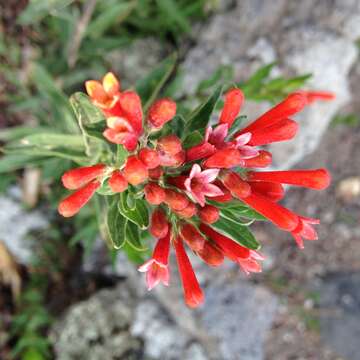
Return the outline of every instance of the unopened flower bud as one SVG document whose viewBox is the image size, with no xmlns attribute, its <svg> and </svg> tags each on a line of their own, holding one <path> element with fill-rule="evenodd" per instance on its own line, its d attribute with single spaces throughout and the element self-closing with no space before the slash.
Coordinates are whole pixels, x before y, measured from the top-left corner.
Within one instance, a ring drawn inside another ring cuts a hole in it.
<svg viewBox="0 0 360 360">
<path fill-rule="evenodd" d="M 190 202 L 189 203 L 184 209 L 180 210 L 174 211 L 177 215 L 183 218 L 191 218 L 196 215 L 197 211 L 197 209 L 194 203 Z"/>
<path fill-rule="evenodd" d="M 159 166 L 153 169 L 150 169 L 148 170 L 149 176 L 152 180 L 153 179 L 158 180 L 163 174 L 163 170 L 161 166 Z"/>
<path fill-rule="evenodd" d="M 201 234 L 193 225 L 189 224 L 186 224 L 180 227 L 180 234 L 182 238 L 193 251 L 200 251 L 204 246 L 206 240 Z"/>
<path fill-rule="evenodd" d="M 222 264 L 224 260 L 224 256 L 221 250 L 214 244 L 208 241 L 206 241 L 204 245 L 203 249 L 197 252 L 197 255 L 207 264 L 214 267 L 218 266 Z"/>
<path fill-rule="evenodd" d="M 86 167 L 81 167 L 69 170 L 63 174 L 62 178 L 62 182 L 65 188 L 72 190 L 78 189 L 96 178 L 104 173 L 106 166 L 102 164 L 97 164 L 97 165 Z"/>
<path fill-rule="evenodd" d="M 215 222 L 219 219 L 219 209 L 214 206 L 210 205 L 206 205 L 200 209 L 198 214 L 201 220 L 206 223 L 211 224 Z"/>
<path fill-rule="evenodd" d="M 188 206 L 189 202 L 188 198 L 183 194 L 179 192 L 170 189 L 166 189 L 165 192 L 166 195 L 165 202 L 170 208 L 170 209 L 178 211 L 184 209 Z"/>
<path fill-rule="evenodd" d="M 158 205 L 162 203 L 165 199 L 165 190 L 157 184 L 153 183 L 150 183 L 145 186 L 144 190 L 145 194 L 145 198 L 147 202 L 153 205 Z"/>
<path fill-rule="evenodd" d="M 156 150 L 151 149 L 147 148 L 144 148 L 139 151 L 139 158 L 144 164 L 148 169 L 153 169 L 159 166 L 160 164 L 160 159 L 158 154 Z"/>
<path fill-rule="evenodd" d="M 175 135 L 171 134 L 164 137 L 158 140 L 158 150 L 165 153 L 172 155 L 174 155 L 178 153 L 182 150 L 181 140 Z"/>
<path fill-rule="evenodd" d="M 96 190 L 100 187 L 101 183 L 97 181 L 92 181 L 63 200 L 60 203 L 58 207 L 58 211 L 62 216 L 66 217 L 70 217 L 78 213 L 81 208 L 89 201 L 94 194 Z"/>
<path fill-rule="evenodd" d="M 240 177 L 241 176 L 236 173 L 232 172 L 226 172 L 222 177 L 222 179 L 223 183 L 228 190 L 230 190 L 233 195 L 238 198 L 241 199 L 245 198 L 250 195 L 251 191 L 250 185 Z"/>
<path fill-rule="evenodd" d="M 160 128 L 167 122 L 171 120 L 175 116 L 176 112 L 176 103 L 172 100 L 168 98 L 163 98 L 165 99 L 160 99 L 153 103 L 149 110 L 148 116 L 148 120 L 153 128 Z"/>
<path fill-rule="evenodd" d="M 135 186 L 140 184 L 144 182 L 148 177 L 148 171 L 145 165 L 135 156 L 130 156 L 127 160 L 126 164 L 123 171 L 123 174 L 126 180 L 131 184 Z"/>
<path fill-rule="evenodd" d="M 118 193 L 122 192 L 126 190 L 128 186 L 128 183 L 124 176 L 123 176 L 119 170 L 117 170 L 113 172 L 110 178 L 108 183 L 112 191 Z"/>
<path fill-rule="evenodd" d="M 150 232 L 154 237 L 159 238 L 163 238 L 168 232 L 169 226 L 168 221 L 165 214 L 163 210 L 159 208 L 158 208 L 152 213 L 151 217 L 150 226 Z"/>
</svg>

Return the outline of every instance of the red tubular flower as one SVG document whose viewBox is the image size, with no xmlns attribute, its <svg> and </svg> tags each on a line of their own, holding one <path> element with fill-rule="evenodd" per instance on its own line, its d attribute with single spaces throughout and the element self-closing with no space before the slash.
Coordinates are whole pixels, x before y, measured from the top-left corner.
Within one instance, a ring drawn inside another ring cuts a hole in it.
<svg viewBox="0 0 360 360">
<path fill-rule="evenodd" d="M 60 202 L 58 207 L 58 211 L 62 216 L 66 217 L 70 217 L 78 213 L 83 206 L 89 201 L 96 191 L 102 184 L 98 181 L 92 181 L 83 187 L 73 193 Z"/>
<path fill-rule="evenodd" d="M 148 116 L 148 120 L 152 127 L 159 129 L 166 123 L 172 119 L 173 119 L 176 113 L 176 103 L 172 100 L 168 98 L 164 98 L 158 100 L 152 104 L 149 110 Z"/>
<path fill-rule="evenodd" d="M 287 184 L 305 187 L 317 190 L 322 190 L 329 186 L 330 182 L 330 176 L 327 170 L 323 169 L 316 169 L 312 170 L 300 170 L 278 171 L 256 172 L 251 172 L 247 174 L 248 179 L 252 181 L 263 181 Z"/>
<path fill-rule="evenodd" d="M 150 259 L 137 269 L 141 272 L 146 272 L 146 279 L 148 291 L 152 289 L 161 282 L 168 287 L 170 275 L 169 272 L 168 263 L 170 244 L 171 230 L 169 226 L 169 229 L 166 235 L 158 240 L 153 252 L 152 258 Z"/>
<path fill-rule="evenodd" d="M 219 123 L 222 124 L 227 124 L 229 129 L 231 127 L 233 123 L 240 111 L 242 104 L 244 100 L 244 96 L 241 90 L 237 88 L 233 88 L 226 93 L 225 98 L 224 106 L 222 112 L 220 116 Z"/>
<path fill-rule="evenodd" d="M 161 166 L 159 166 L 153 169 L 149 169 L 148 172 L 149 176 L 151 179 L 155 179 L 158 180 L 163 174 L 163 168 L 162 170 Z"/>
<path fill-rule="evenodd" d="M 253 158 L 249 159 L 244 159 L 241 165 L 245 168 L 264 168 L 272 164 L 272 156 L 270 152 L 263 150 L 259 150 L 259 155 Z"/>
<path fill-rule="evenodd" d="M 142 112 L 141 100 L 138 94 L 132 91 L 125 91 L 127 92 L 122 92 L 119 98 L 119 102 L 121 109 L 121 114 L 118 115 L 127 119 L 137 134 L 140 135 L 143 129 L 142 122 L 143 115 Z"/>
<path fill-rule="evenodd" d="M 224 256 L 221 250 L 214 244 L 209 241 L 206 241 L 204 245 L 203 249 L 197 252 L 197 255 L 207 264 L 214 267 L 218 266 L 222 264 L 224 260 Z"/>
<path fill-rule="evenodd" d="M 191 218 L 196 215 L 197 211 L 197 209 L 194 203 L 190 202 L 189 203 L 184 209 L 180 210 L 174 210 L 175 213 L 179 216 L 183 218 Z"/>
<path fill-rule="evenodd" d="M 222 250 L 225 256 L 231 260 L 237 262 L 239 258 L 244 259 L 249 258 L 250 254 L 250 250 L 242 246 L 231 239 L 219 233 L 209 226 L 203 223 L 202 222 L 200 226 L 200 230 L 217 244 Z"/>
<path fill-rule="evenodd" d="M 116 117 L 115 116 L 107 118 L 107 124 L 108 128 L 103 132 L 103 136 L 110 142 L 112 143 L 124 145 L 124 146 L 128 151 L 132 151 L 136 149 L 138 139 L 139 135 L 135 130 L 128 120 L 122 117 Z"/>
<path fill-rule="evenodd" d="M 145 198 L 147 202 L 153 205 L 158 205 L 165 201 L 165 190 L 157 184 L 155 183 L 148 183 L 144 188 Z"/>
<path fill-rule="evenodd" d="M 61 179 L 63 184 L 66 189 L 73 190 L 78 189 L 86 184 L 91 181 L 100 176 L 104 173 L 106 166 L 102 164 L 97 164 L 97 165 L 86 167 L 81 167 L 70 170 L 64 173 Z"/>
<path fill-rule="evenodd" d="M 220 181 L 216 180 L 214 183 L 223 193 L 223 195 L 212 197 L 211 201 L 212 200 L 217 202 L 224 203 L 229 202 L 233 200 L 231 193 Z"/>
<path fill-rule="evenodd" d="M 206 223 L 211 224 L 219 220 L 219 209 L 214 206 L 210 205 L 207 205 L 205 206 L 199 210 L 199 216 L 202 221 Z"/>
<path fill-rule="evenodd" d="M 244 161 L 238 149 L 230 148 L 226 148 L 224 149 L 218 150 L 212 155 L 207 159 L 203 162 L 204 167 L 209 168 L 231 168 L 237 166 L 242 165 L 243 161 Z"/>
<path fill-rule="evenodd" d="M 267 198 L 272 201 L 277 202 L 283 198 L 285 194 L 285 193 L 284 189 L 282 185 L 278 183 L 264 182 L 250 182 L 252 181 L 248 182 L 251 188 L 251 192 L 255 194 L 260 195 Z"/>
<path fill-rule="evenodd" d="M 286 231 L 293 231 L 298 225 L 299 221 L 299 217 L 291 211 L 272 201 L 263 196 L 256 194 L 251 194 L 251 195 L 241 200 L 257 211 L 272 222 L 277 226 L 282 229 Z"/>
<path fill-rule="evenodd" d="M 128 183 L 124 176 L 123 176 L 119 170 L 117 170 L 113 172 L 108 182 L 110 187 L 112 191 L 118 193 L 122 192 L 126 190 L 128 186 Z"/>
<path fill-rule="evenodd" d="M 186 151 L 186 159 L 188 162 L 198 160 L 209 157 L 210 156 L 215 153 L 216 150 L 215 146 L 207 142 L 202 143 L 191 148 Z"/>
<path fill-rule="evenodd" d="M 236 134 L 236 136 L 247 132 L 252 132 L 256 130 L 264 129 L 275 124 L 276 123 L 285 118 L 287 118 L 299 112 L 304 108 L 307 103 L 307 96 L 300 92 L 295 93 L 291 94 L 284 100 L 261 116 L 256 120 Z"/>
<path fill-rule="evenodd" d="M 118 80 L 113 73 L 109 72 L 103 78 L 101 83 L 98 81 L 92 80 L 86 81 L 85 86 L 88 94 L 94 103 L 96 105 L 103 109 L 108 109 L 114 106 L 115 102 L 116 102 L 120 95 L 120 84 Z"/>
<path fill-rule="evenodd" d="M 233 195 L 238 198 L 241 199 L 248 197 L 250 195 L 251 191 L 250 185 L 240 177 L 241 176 L 236 173 L 232 172 L 226 172 L 222 177 L 222 181 L 225 187 L 229 190 L 230 190 Z"/>
<path fill-rule="evenodd" d="M 315 230 L 312 226 L 313 225 L 321 223 L 318 219 L 308 218 L 300 216 L 299 217 L 299 223 L 297 227 L 291 233 L 295 240 L 299 248 L 302 249 L 304 248 L 303 239 L 308 240 L 317 240 L 318 238 L 317 234 Z"/>
<path fill-rule="evenodd" d="M 264 145 L 276 142 L 285 141 L 294 138 L 298 130 L 298 123 L 290 119 L 284 119 L 264 129 L 256 130 L 252 132 L 252 136 L 249 142 L 249 145 L 256 146 Z"/>
<path fill-rule="evenodd" d="M 189 202 L 188 198 L 183 194 L 179 192 L 169 189 L 165 189 L 165 195 L 166 193 L 165 202 L 172 210 L 180 211 L 184 209 L 188 206 Z"/>
<path fill-rule="evenodd" d="M 204 246 L 206 240 L 205 239 L 196 228 L 192 225 L 187 223 L 187 224 L 182 225 L 180 229 L 180 236 L 193 251 L 200 251 Z"/>
<path fill-rule="evenodd" d="M 151 149 L 147 148 L 144 148 L 139 151 L 139 158 L 145 165 L 148 169 L 153 169 L 159 166 L 160 164 L 160 159 L 158 154 L 156 150 Z"/>
<path fill-rule="evenodd" d="M 182 240 L 178 236 L 174 244 L 179 271 L 181 278 L 184 292 L 185 302 L 189 307 L 194 308 L 198 306 L 203 303 L 204 299 L 204 295 L 201 289 L 194 272 L 192 266 L 183 246 Z"/>
<path fill-rule="evenodd" d="M 168 135 L 158 140 L 158 142 L 157 147 L 160 152 L 163 152 L 170 155 L 174 155 L 178 153 L 183 150 L 182 149 L 181 140 L 175 135 Z"/>
<path fill-rule="evenodd" d="M 126 180 L 131 184 L 135 186 L 140 184 L 144 182 L 148 177 L 148 171 L 145 165 L 135 156 L 130 156 L 127 160 L 125 166 L 123 170 L 123 174 Z"/>
<path fill-rule="evenodd" d="M 325 91 L 303 91 L 303 93 L 307 98 L 308 103 L 310 104 L 318 100 L 327 101 L 331 101 L 335 99 L 336 97 L 334 93 Z"/>
<path fill-rule="evenodd" d="M 161 208 L 156 208 L 153 212 L 151 216 L 150 226 L 149 230 L 152 235 L 156 238 L 163 238 L 168 232 L 169 228 L 169 224 L 166 216 L 164 212 Z"/>
<path fill-rule="evenodd" d="M 242 270 L 248 275 L 252 272 L 256 273 L 260 273 L 262 271 L 261 264 L 257 261 L 261 261 L 265 259 L 261 254 L 253 250 L 250 250 L 250 254 L 249 258 L 245 259 L 243 259 L 239 258 L 237 262 Z"/>
</svg>

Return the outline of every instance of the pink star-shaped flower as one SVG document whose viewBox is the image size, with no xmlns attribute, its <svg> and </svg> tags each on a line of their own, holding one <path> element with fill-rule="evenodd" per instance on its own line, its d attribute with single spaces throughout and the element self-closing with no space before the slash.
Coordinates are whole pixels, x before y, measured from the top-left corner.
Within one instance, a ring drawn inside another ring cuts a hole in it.
<svg viewBox="0 0 360 360">
<path fill-rule="evenodd" d="M 192 168 L 188 178 L 184 182 L 186 189 L 191 195 L 197 203 L 198 202 L 202 206 L 204 206 L 206 201 L 205 196 L 212 197 L 223 195 L 222 190 L 217 186 L 212 183 L 218 175 L 220 170 L 218 169 L 208 169 L 201 172 L 201 168 L 198 164 L 194 164 Z"/>
</svg>

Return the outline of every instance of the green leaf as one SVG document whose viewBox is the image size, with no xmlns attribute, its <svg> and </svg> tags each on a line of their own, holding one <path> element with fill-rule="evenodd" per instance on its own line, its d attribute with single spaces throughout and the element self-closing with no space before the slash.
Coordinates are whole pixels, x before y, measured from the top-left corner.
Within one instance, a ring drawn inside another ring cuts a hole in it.
<svg viewBox="0 0 360 360">
<path fill-rule="evenodd" d="M 200 105 L 194 112 L 190 114 L 189 118 L 186 123 L 185 132 L 189 132 L 197 130 L 200 132 L 203 132 L 209 122 L 212 113 L 215 107 L 217 102 L 222 94 L 223 86 L 218 86 L 215 90 L 212 95 L 210 95 L 206 102 Z"/>
<path fill-rule="evenodd" d="M 1 174 L 17 170 L 25 167 L 31 164 L 33 165 L 37 164 L 42 161 L 47 157 L 45 156 L 34 155 L 24 154 L 8 154 L 0 158 L 0 174 Z"/>
<path fill-rule="evenodd" d="M 102 185 L 96 192 L 101 195 L 106 196 L 108 196 L 115 195 L 115 194 L 111 189 L 107 181 L 102 184 Z"/>
<path fill-rule="evenodd" d="M 238 117 L 235 120 L 228 133 L 228 139 L 232 138 L 235 133 L 242 129 L 247 120 L 247 116 L 246 115 L 242 115 Z"/>
<path fill-rule="evenodd" d="M 144 200 L 142 199 L 135 199 L 132 194 L 128 192 L 124 192 L 120 194 L 120 200 L 118 204 L 119 210 L 123 216 L 124 216 L 129 220 L 138 226 L 143 230 L 147 228 L 149 224 L 149 218 L 148 209 Z M 133 203 L 129 205 L 129 200 Z"/>
<path fill-rule="evenodd" d="M 126 233 L 127 219 L 120 213 L 118 205 L 118 200 L 116 196 L 109 208 L 107 216 L 107 225 L 110 239 L 113 244 L 114 248 L 119 249 L 123 246 L 126 240 Z"/>
<path fill-rule="evenodd" d="M 3 141 L 12 141 L 17 139 L 22 138 L 28 135 L 46 133 L 53 131 L 48 127 L 36 126 L 37 127 L 25 126 L 20 125 L 22 126 L 17 126 L 5 129 L 1 129 L 0 132 L 0 140 Z"/>
<path fill-rule="evenodd" d="M 188 149 L 194 146 L 199 144 L 203 141 L 203 137 L 200 133 L 199 131 L 193 131 L 193 132 L 187 135 L 185 139 L 182 143 L 184 149 Z"/>
<path fill-rule="evenodd" d="M 126 240 L 127 244 L 131 246 L 134 249 L 138 251 L 145 251 L 148 249 L 145 247 L 143 247 L 142 242 L 141 244 L 139 229 L 137 225 L 130 221 L 127 221 L 126 226 Z"/>
<path fill-rule="evenodd" d="M 75 0 L 31 0 L 28 5 L 25 9 L 20 15 L 17 21 L 20 25 L 27 25 L 34 24 L 38 22 L 47 15 L 56 15 L 56 13 L 70 4 Z"/>
<path fill-rule="evenodd" d="M 176 24 L 180 27 L 183 32 L 190 33 L 191 31 L 191 26 L 186 17 L 186 16 L 183 15 L 181 6 L 178 6 L 177 2 L 173 0 L 157 0 L 157 3 L 160 9 L 164 14 L 164 17 L 169 21 Z"/>
<path fill-rule="evenodd" d="M 85 146 L 86 150 L 86 154 L 91 157 L 95 156 L 98 150 L 99 139 L 104 140 L 101 129 L 104 129 L 105 125 L 106 125 L 104 116 L 100 109 L 99 109 L 93 104 L 88 96 L 83 93 L 77 92 L 71 96 L 70 103 L 73 109 L 83 136 Z"/>
<path fill-rule="evenodd" d="M 243 246 L 250 249 L 255 250 L 260 249 L 260 245 L 255 238 L 247 226 L 241 225 L 237 222 L 231 220 L 223 216 L 221 212 L 221 218 L 215 223 L 211 225 L 211 226 L 224 235 L 229 237 Z"/>
<path fill-rule="evenodd" d="M 177 55 L 174 53 L 167 58 L 157 67 L 144 78 L 136 83 L 135 88 L 141 99 L 142 100 L 144 113 L 154 101 L 157 97 L 160 91 L 174 70 L 177 58 Z"/>
<path fill-rule="evenodd" d="M 37 134 L 27 135 L 20 140 L 20 144 L 27 146 L 35 146 L 41 148 L 52 149 L 60 147 L 63 147 L 80 150 L 84 150 L 84 144 L 83 139 L 81 135 L 77 135 L 49 133 L 41 133 Z"/>
<path fill-rule="evenodd" d="M 174 134 L 181 138 L 184 134 L 184 130 L 185 120 L 182 115 L 176 115 L 172 120 L 165 124 L 161 130 L 152 134 L 151 139 L 156 139 L 160 137 L 163 137 L 170 134 Z"/>
<path fill-rule="evenodd" d="M 78 120 L 81 125 L 88 125 L 106 121 L 105 120 L 105 117 L 100 109 L 92 103 L 89 97 L 85 94 L 81 92 L 75 92 L 70 98 L 70 103 L 72 106 L 76 116 Z"/>
<path fill-rule="evenodd" d="M 197 89 L 197 93 L 201 92 L 200 93 L 205 91 L 220 83 L 225 83 L 229 82 L 233 79 L 234 75 L 234 71 L 233 66 L 229 65 L 222 65 L 218 67 L 218 68 L 209 78 L 204 80 L 200 82 Z"/>
<path fill-rule="evenodd" d="M 145 260 L 146 260 L 143 252 L 139 252 L 139 251 L 135 249 L 126 242 L 123 247 L 122 249 L 126 254 L 129 260 L 136 264 L 140 265 L 141 264 L 145 262 Z"/>
<path fill-rule="evenodd" d="M 118 26 L 130 15 L 132 11 L 136 6 L 136 1 L 132 1 L 125 3 L 119 3 L 108 7 L 95 18 L 89 25 L 87 29 L 87 34 L 91 37 L 96 38 L 100 38 L 105 32 L 109 28 L 114 26 Z"/>
</svg>

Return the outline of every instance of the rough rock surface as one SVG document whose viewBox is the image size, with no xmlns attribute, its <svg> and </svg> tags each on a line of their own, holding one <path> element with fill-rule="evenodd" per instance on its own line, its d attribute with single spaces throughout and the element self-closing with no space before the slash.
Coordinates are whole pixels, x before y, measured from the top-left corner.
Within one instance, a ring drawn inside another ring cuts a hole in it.
<svg viewBox="0 0 360 360">
<path fill-rule="evenodd" d="M 81 359 L 85 358 L 90 360 L 107 359 L 142 359 L 142 345 L 140 340 L 130 335 L 128 330 L 132 320 L 133 314 L 133 304 L 132 306 L 133 296 L 125 285 L 121 284 L 114 289 L 101 291 L 87 300 L 74 305 L 68 309 L 63 318 L 54 325 L 50 336 L 53 343 L 57 360 L 62 360 Z"/>
<path fill-rule="evenodd" d="M 290 143 L 273 145 L 275 166 L 288 167 L 293 165 L 315 149 L 332 118 L 350 99 L 348 75 L 357 58 L 357 51 L 355 41 L 360 35 L 360 3 L 355 0 L 344 1 L 318 0 L 306 0 L 301 2 L 278 0 L 274 1 L 258 0 L 240 0 L 234 2 L 234 6 L 227 11 L 216 15 L 200 32 L 197 44 L 189 53 L 183 65 L 185 88 L 190 93 L 194 92 L 197 84 L 215 71 L 222 64 L 233 64 L 237 80 L 246 79 L 249 73 L 260 66 L 276 60 L 281 61 L 275 72 L 283 74 L 299 74 L 312 73 L 313 77 L 308 84 L 309 88 L 330 90 L 336 93 L 337 99 L 331 103 L 315 104 L 298 116 L 300 127 L 299 136 Z M 252 106 L 245 110 L 251 120 L 265 110 L 263 106 Z"/>
<path fill-rule="evenodd" d="M 344 273 L 342 274 L 336 274 L 328 275 L 320 285 L 317 290 L 321 293 L 321 298 L 320 307 L 322 316 L 320 318 L 321 332 L 323 341 L 328 344 L 340 355 L 345 357 L 346 359 L 359 360 L 360 356 L 358 344 L 360 333 L 360 273 Z"/>
<path fill-rule="evenodd" d="M 7 247 L 19 262 L 26 264 L 30 263 L 32 252 L 30 243 L 27 238 L 28 231 L 44 228 L 49 224 L 44 215 L 37 211 L 33 211 L 29 212 L 24 209 L 20 201 L 14 196 L 0 196 L 0 217 L 1 221 L 0 228 L 0 239 L 5 243 Z M 13 195 L 17 195 L 17 189 L 12 190 Z"/>
<path fill-rule="evenodd" d="M 215 284 L 210 284 L 206 292 L 206 300 L 205 305 L 202 311 L 203 322 L 206 329 L 209 333 L 219 340 L 219 346 L 221 354 L 221 359 L 228 360 L 260 360 L 264 358 L 263 346 L 267 333 L 271 326 L 276 309 L 278 305 L 277 297 L 261 286 L 255 286 L 239 279 L 233 279 L 233 281 L 220 281 Z"/>
</svg>

